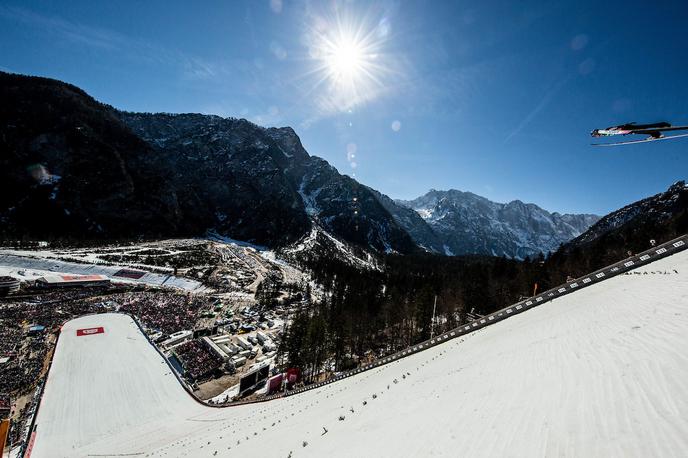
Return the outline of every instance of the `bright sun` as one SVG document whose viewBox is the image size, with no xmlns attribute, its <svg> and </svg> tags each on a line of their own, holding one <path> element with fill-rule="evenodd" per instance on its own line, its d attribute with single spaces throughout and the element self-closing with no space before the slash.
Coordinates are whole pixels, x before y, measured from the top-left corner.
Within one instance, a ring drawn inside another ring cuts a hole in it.
<svg viewBox="0 0 688 458">
<path fill-rule="evenodd" d="M 353 41 L 346 41 L 344 40 L 340 43 L 332 44 L 330 55 L 327 58 L 328 69 L 333 79 L 338 80 L 343 78 L 352 79 L 358 75 L 364 67 L 365 63 L 365 56 L 362 47 Z"/>
<path fill-rule="evenodd" d="M 314 89 L 322 84 L 325 89 L 320 94 L 320 101 L 324 111 L 334 110 L 344 111 L 373 99 L 384 89 L 384 79 L 395 66 L 389 55 L 383 51 L 388 38 L 389 26 L 387 20 L 374 20 L 367 18 L 356 20 L 352 17 L 337 14 L 330 18 L 322 17 L 314 22 L 307 35 L 308 54 L 314 65 L 309 73 L 316 75 Z"/>
</svg>

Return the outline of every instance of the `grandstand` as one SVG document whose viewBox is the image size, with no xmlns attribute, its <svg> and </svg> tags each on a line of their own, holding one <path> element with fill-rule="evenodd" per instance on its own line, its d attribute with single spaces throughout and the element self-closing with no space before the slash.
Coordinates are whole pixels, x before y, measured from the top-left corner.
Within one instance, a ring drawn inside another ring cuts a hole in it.
<svg viewBox="0 0 688 458">
<path fill-rule="evenodd" d="M 342 380 L 303 393 L 262 403 L 214 409 L 201 404 L 186 393 L 173 372 L 129 316 L 112 314 L 86 316 L 69 321 L 63 327 L 35 424 L 32 457 L 139 456 L 191 457 L 238 456 L 546 456 L 676 456 L 688 449 L 688 352 L 688 315 L 685 299 L 688 295 L 688 251 L 683 251 L 598 283 L 594 283 L 478 330 Z M 103 332 L 78 336 L 78 330 L 103 328 Z"/>
<path fill-rule="evenodd" d="M 145 276 L 147 272 L 134 270 L 130 269 L 121 269 L 114 273 L 113 277 L 127 278 L 129 279 L 138 280 Z"/>
<path fill-rule="evenodd" d="M 0 297 L 6 296 L 10 294 L 16 293 L 20 288 L 20 281 L 14 277 L 8 276 L 0 276 Z"/>
<path fill-rule="evenodd" d="M 198 281 L 166 274 L 150 272 L 145 272 L 129 269 L 124 269 L 120 266 L 69 262 L 50 258 L 44 258 L 0 252 L 0 266 L 10 270 L 29 270 L 33 272 L 38 272 L 42 275 L 52 276 L 61 274 L 76 275 L 102 275 L 110 277 L 119 282 L 131 282 L 141 284 L 174 288 L 189 291 L 202 291 L 203 285 Z"/>
<path fill-rule="evenodd" d="M 78 287 L 104 286 L 110 284 L 110 279 L 103 275 L 93 274 L 95 275 L 47 275 L 36 280 L 36 285 L 48 288 Z"/>
</svg>

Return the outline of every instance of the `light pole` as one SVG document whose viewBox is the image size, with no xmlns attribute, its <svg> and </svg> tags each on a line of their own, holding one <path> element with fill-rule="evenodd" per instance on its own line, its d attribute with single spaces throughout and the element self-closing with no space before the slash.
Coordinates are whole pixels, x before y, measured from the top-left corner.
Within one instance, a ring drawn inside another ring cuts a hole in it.
<svg viewBox="0 0 688 458">
<path fill-rule="evenodd" d="M 433 312 L 432 316 L 431 327 L 431 334 L 430 338 L 432 339 L 434 335 L 434 325 L 436 310 L 437 299 L 437 295 L 435 295 L 434 300 Z"/>
</svg>

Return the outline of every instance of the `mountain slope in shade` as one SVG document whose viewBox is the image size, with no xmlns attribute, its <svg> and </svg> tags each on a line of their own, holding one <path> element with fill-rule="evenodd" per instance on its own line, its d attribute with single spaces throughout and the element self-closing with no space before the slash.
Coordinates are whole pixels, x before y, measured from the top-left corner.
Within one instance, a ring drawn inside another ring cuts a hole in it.
<svg viewBox="0 0 688 458">
<path fill-rule="evenodd" d="M 266 234 L 260 242 L 269 245 L 279 238 L 279 232 L 289 233 L 292 240 L 309 233 L 311 219 L 340 239 L 377 251 L 408 253 L 418 250 L 415 243 L 377 199 L 373 191 L 347 176 L 341 174 L 325 160 L 307 153 L 292 128 L 263 128 L 244 120 L 197 114 L 168 115 L 162 114 L 119 113 L 120 119 L 160 154 L 168 158 L 181 192 L 192 189 L 197 205 L 207 209 L 206 225 L 238 239 L 251 240 L 260 226 L 273 227 L 273 232 Z M 296 228 L 292 220 L 300 222 Z M 275 220 L 266 223 L 263 218 Z M 273 209 L 268 205 L 281 205 Z"/>
<path fill-rule="evenodd" d="M 373 251 L 409 253 L 422 249 L 439 254 L 489 254 L 521 258 L 554 249 L 587 229 L 597 218 L 593 215 L 559 215 L 519 201 L 500 205 L 470 193 L 433 191 L 410 202 L 398 202 L 340 173 L 323 159 L 308 155 L 292 128 L 263 128 L 245 120 L 197 114 L 147 114 L 122 112 L 94 100 L 79 88 L 55 80 L 0 73 L 0 94 L 5 102 L 0 108 L 0 236 L 85 239 L 150 238 L 205 235 L 210 229 L 221 235 L 269 246 L 286 246 L 310 234 L 313 223 L 338 239 Z"/>
<path fill-rule="evenodd" d="M 171 184 L 168 170 L 162 157 L 118 120 L 111 108 L 98 102 L 77 87 L 50 79 L 0 73 L 0 183 L 0 234 L 5 236 L 28 237 L 66 236 L 83 239 L 102 237 L 119 237 L 135 235 L 158 236 L 165 234 L 195 232 L 198 228 L 182 214 L 175 188 Z"/>
<path fill-rule="evenodd" d="M 125 113 L 100 103 L 75 86 L 51 79 L 0 73 L 0 149 L 0 237 L 68 238 L 75 240 L 152 237 L 200 236 L 211 230 L 221 235 L 269 246 L 281 246 L 293 243 L 310 233 L 314 221 L 337 238 L 376 251 L 407 253 L 419 250 L 409 235 L 399 226 L 369 188 L 342 174 L 322 159 L 308 155 L 292 128 L 262 128 L 245 120 L 196 114 L 173 115 Z"/>
<path fill-rule="evenodd" d="M 456 190 L 442 191 L 432 190 L 425 195 L 410 201 L 396 201 L 398 203 L 414 210 L 427 222 L 441 242 L 443 250 L 446 254 L 481 254 L 522 258 L 556 250 L 562 244 L 579 235 L 600 218 L 594 215 L 581 215 L 550 213 L 534 204 L 527 204 L 517 200 L 505 204 L 493 202 L 476 194 Z M 424 240 L 416 239 L 417 244 L 424 245 Z"/>
<path fill-rule="evenodd" d="M 383 206 L 394 218 L 397 223 L 406 230 L 406 231 L 420 247 L 429 252 L 443 254 L 447 254 L 441 239 L 427 222 L 414 210 L 406 206 L 399 204 L 389 197 L 377 191 L 371 189 L 378 200 Z"/>
<path fill-rule="evenodd" d="M 652 238 L 658 242 L 666 241 L 688 232 L 688 185 L 683 181 L 679 181 L 671 186 L 665 191 L 626 206 L 603 217 L 582 234 L 563 247 L 567 251 L 596 244 L 620 246 L 625 244 L 631 251 L 645 249 Z M 638 247 L 637 243 L 643 244 Z"/>
</svg>

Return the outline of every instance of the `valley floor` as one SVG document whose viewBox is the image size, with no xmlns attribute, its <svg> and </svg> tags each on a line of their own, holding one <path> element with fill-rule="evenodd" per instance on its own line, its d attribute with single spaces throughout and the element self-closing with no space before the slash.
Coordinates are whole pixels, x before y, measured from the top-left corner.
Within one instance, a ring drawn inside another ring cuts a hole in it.
<svg viewBox="0 0 688 458">
<path fill-rule="evenodd" d="M 32 457 L 140 456 L 159 457 L 267 456 L 271 457 L 330 456 L 683 456 L 688 448 L 688 269 L 688 250 L 557 299 L 466 336 L 315 390 L 269 402 L 228 408 L 210 408 L 197 403 L 183 390 L 168 367 L 127 315 L 110 314 L 87 316 L 69 321 L 62 330 L 38 415 Z M 103 327 L 105 332 L 77 337 L 77 329 Z"/>
<path fill-rule="evenodd" d="M 138 283 L 150 286 L 161 286 L 175 288 L 191 292 L 201 290 L 203 286 L 200 282 L 167 274 L 141 271 L 142 276 L 139 278 L 123 277 L 116 274 L 125 267 L 117 266 L 110 266 L 87 263 L 77 263 L 64 261 L 57 259 L 50 259 L 20 254 L 10 254 L 0 253 L 0 275 L 11 275 L 24 281 L 31 280 L 48 275 L 66 274 L 89 275 L 104 275 L 116 281 L 124 283 Z"/>
</svg>

